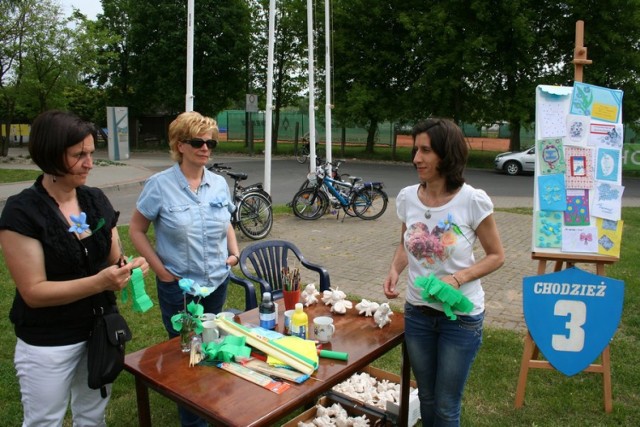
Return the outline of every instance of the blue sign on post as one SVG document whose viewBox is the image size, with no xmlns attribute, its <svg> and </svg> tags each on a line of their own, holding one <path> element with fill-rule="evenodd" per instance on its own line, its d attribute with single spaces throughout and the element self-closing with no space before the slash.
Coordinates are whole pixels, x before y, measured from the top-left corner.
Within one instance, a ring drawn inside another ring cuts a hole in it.
<svg viewBox="0 0 640 427">
<path fill-rule="evenodd" d="M 524 277 L 523 282 L 523 305 L 525 321 L 534 341 L 547 360 L 559 371 L 568 376 L 575 375 L 588 367 L 603 351 L 609 343 L 618 327 L 621 318 L 624 294 L 624 281 L 596 275 L 574 267 L 558 272 L 538 276 Z"/>
</svg>

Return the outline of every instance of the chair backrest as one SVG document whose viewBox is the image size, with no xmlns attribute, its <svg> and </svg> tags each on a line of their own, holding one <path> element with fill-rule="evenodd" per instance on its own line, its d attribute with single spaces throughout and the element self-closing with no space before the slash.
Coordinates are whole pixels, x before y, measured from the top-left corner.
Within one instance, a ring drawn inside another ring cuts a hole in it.
<svg viewBox="0 0 640 427">
<path fill-rule="evenodd" d="M 330 286 L 329 273 L 325 268 L 306 260 L 299 249 L 291 242 L 280 240 L 266 240 L 249 245 L 242 250 L 240 256 L 240 266 L 243 274 L 248 278 L 260 284 L 261 295 L 265 292 L 271 292 L 274 299 L 282 297 L 283 281 L 282 271 L 284 267 L 295 268 L 304 268 L 314 271 L 318 274 L 320 291 L 328 290 Z"/>
</svg>

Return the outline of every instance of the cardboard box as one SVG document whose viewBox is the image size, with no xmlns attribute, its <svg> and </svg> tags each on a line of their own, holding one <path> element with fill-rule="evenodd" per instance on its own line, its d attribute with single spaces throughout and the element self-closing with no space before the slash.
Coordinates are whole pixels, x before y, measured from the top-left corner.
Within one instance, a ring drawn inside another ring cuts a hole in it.
<svg viewBox="0 0 640 427">
<path fill-rule="evenodd" d="M 317 408 L 317 404 L 325 407 L 331 407 L 336 401 L 335 397 L 329 394 L 318 399 L 317 403 L 314 407 L 306 411 L 284 424 L 283 427 L 297 427 L 299 422 L 311 423 L 316 418 Z M 378 416 L 357 406 L 351 405 L 346 405 L 339 401 L 338 402 L 347 412 L 351 416 L 355 417 L 364 415 L 368 418 L 370 426 L 386 425 L 384 415 Z"/>
<path fill-rule="evenodd" d="M 409 386 L 413 389 L 410 394 L 409 401 L 408 424 L 410 426 L 414 426 L 420 418 L 420 409 L 419 400 L 417 392 L 417 384 L 412 380 Z M 366 373 L 380 381 L 382 380 L 386 380 L 393 383 L 399 384 L 401 380 L 400 376 L 374 367 L 369 365 L 363 369 L 360 373 Z M 390 419 L 397 420 L 399 415 L 399 405 L 393 402 L 386 401 L 386 412 Z M 369 408 L 374 408 L 380 411 L 380 408 L 366 404 L 362 401 L 333 390 L 332 393 L 355 402 L 357 404 Z"/>
</svg>

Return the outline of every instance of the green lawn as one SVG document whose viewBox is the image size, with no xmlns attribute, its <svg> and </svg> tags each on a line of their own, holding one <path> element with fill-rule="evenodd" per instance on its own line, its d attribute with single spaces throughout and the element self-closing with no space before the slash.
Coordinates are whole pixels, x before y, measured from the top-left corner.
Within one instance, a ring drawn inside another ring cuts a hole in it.
<svg viewBox="0 0 640 427">
<path fill-rule="evenodd" d="M 624 310 L 621 324 L 611 344 L 614 410 L 608 415 L 603 411 L 602 376 L 591 373 L 581 373 L 569 378 L 556 371 L 530 370 L 527 388 L 525 408 L 514 409 L 515 392 L 523 347 L 523 335 L 509 330 L 486 329 L 482 348 L 473 367 L 464 399 L 462 425 L 470 426 L 637 426 L 640 419 L 640 351 L 640 293 L 638 280 L 640 267 L 636 260 L 640 257 L 640 208 L 624 208 L 623 215 L 625 222 L 623 254 L 619 262 L 608 268 L 608 275 L 626 281 Z M 7 315 L 15 288 L 3 262 L 0 262 L 0 313 L 4 313 L 0 319 L 0 327 L 7 332 L 0 338 L 0 411 L 3 415 L 1 425 L 20 426 L 22 412 L 20 397 L 12 361 L 15 342 L 15 337 Z M 157 304 L 153 276 L 145 279 L 148 294 L 156 305 L 145 314 L 133 313 L 130 303 L 120 305 L 129 323 L 134 337 L 126 350 L 132 352 L 166 339 Z M 124 371 L 115 383 L 113 395 L 108 411 L 108 424 L 115 426 L 135 426 L 137 413 L 133 377 Z M 175 405 L 154 392 L 150 392 L 153 425 L 177 425 Z M 375 366 L 399 374 L 400 352 L 396 350 L 375 362 Z M 238 287 L 232 285 L 228 305 L 237 308 L 243 307 L 243 295 Z M 126 253 L 133 253 L 126 227 L 120 227 Z M 364 296 L 351 296 L 357 299 Z"/>
</svg>

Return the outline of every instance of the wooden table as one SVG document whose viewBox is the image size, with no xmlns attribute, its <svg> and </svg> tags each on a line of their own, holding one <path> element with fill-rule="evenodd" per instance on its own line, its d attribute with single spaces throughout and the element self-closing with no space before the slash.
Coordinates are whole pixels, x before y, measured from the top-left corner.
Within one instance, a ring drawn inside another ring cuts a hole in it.
<svg viewBox="0 0 640 427">
<path fill-rule="evenodd" d="M 188 367 L 189 355 L 180 351 L 179 338 L 172 339 L 127 355 L 125 361 L 125 369 L 135 377 L 139 422 L 140 426 L 151 426 L 148 388 L 152 389 L 194 412 L 215 425 L 234 426 L 257 426 L 270 425 L 303 405 L 314 404 L 317 397 L 352 375 L 399 344 L 403 345 L 401 412 L 399 422 L 400 427 L 406 425 L 409 393 L 409 367 L 404 346 L 404 318 L 402 313 L 393 313 L 391 324 L 379 329 L 371 317 L 360 316 L 355 309 L 348 310 L 345 315 L 330 314 L 329 306 L 319 304 L 305 308 L 311 325 L 314 317 L 322 315 L 332 315 L 337 330 L 330 344 L 323 348 L 349 353 L 348 362 L 321 358 L 318 370 L 304 384 L 292 384 L 290 389 L 279 395 L 215 367 Z M 258 324 L 258 310 L 254 309 L 236 316 L 236 321 L 243 324 Z M 277 330 L 283 332 L 283 305 L 281 300 Z M 309 338 L 314 339 L 312 330 Z"/>
</svg>

